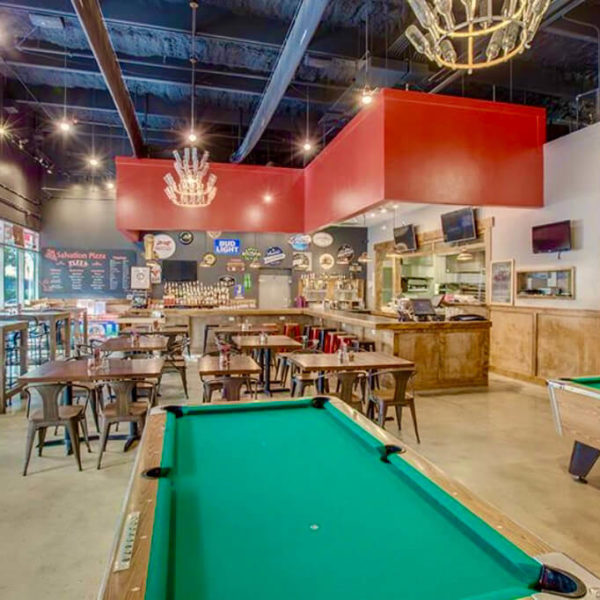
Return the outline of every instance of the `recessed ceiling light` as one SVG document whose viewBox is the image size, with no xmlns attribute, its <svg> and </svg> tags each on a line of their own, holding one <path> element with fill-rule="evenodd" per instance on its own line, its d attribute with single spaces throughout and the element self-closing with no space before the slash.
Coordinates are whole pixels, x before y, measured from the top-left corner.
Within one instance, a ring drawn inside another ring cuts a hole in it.
<svg viewBox="0 0 600 600">
<path fill-rule="evenodd" d="M 376 215 L 376 214 L 372 212 L 371 214 L 370 212 L 368 216 L 371 217 L 375 217 Z"/>
<path fill-rule="evenodd" d="M 366 106 L 371 104 L 373 101 L 373 91 L 371 90 L 366 86 L 363 90 L 362 92 L 361 99 L 362 104 Z"/>
<path fill-rule="evenodd" d="M 382 225 L 381 229 L 384 230 L 388 229 L 387 228 L 387 227 L 386 225 Z"/>
<path fill-rule="evenodd" d="M 263 198 L 264 198 L 265 203 L 271 203 L 273 199 L 273 197 L 272 195 L 267 193 L 268 194 L 265 194 Z"/>
<path fill-rule="evenodd" d="M 380 211 L 382 214 L 387 213 L 387 209 L 384 207 L 380 209 Z"/>
<path fill-rule="evenodd" d="M 106 184 L 107 189 L 113 190 L 115 186 L 113 181 L 107 181 Z"/>
<path fill-rule="evenodd" d="M 62 119 L 58 124 L 58 126 L 61 132 L 68 133 L 71 129 L 72 125 L 71 124 L 68 120 L 64 119 Z"/>
</svg>

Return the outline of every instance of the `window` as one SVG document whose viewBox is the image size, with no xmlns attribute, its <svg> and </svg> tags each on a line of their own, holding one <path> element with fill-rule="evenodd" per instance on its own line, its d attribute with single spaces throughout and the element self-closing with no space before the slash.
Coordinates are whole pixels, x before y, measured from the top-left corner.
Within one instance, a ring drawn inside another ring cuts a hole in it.
<svg viewBox="0 0 600 600">
<path fill-rule="evenodd" d="M 3 275 L 4 289 L 4 301 L 5 305 L 16 305 L 19 300 L 19 260 L 18 251 L 15 247 L 4 246 L 4 271 Z"/>
<path fill-rule="evenodd" d="M 11 223 L 0 221 L 0 269 L 2 276 L 0 290 L 0 305 L 5 306 L 14 306 L 38 299 L 39 263 L 39 233 L 32 231 Z"/>
</svg>

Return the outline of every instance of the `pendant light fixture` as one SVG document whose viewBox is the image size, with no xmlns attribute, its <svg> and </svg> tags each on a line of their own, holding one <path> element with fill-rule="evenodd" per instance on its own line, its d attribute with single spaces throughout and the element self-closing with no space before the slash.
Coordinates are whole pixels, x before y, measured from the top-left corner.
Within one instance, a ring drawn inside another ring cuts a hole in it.
<svg viewBox="0 0 600 600">
<path fill-rule="evenodd" d="M 213 173 L 209 173 L 209 154 L 206 150 L 200 157 L 196 146 L 184 148 L 183 157 L 177 149 L 172 153 L 175 159 L 174 167 L 178 177 L 178 182 L 170 172 L 163 178 L 166 184 L 165 193 L 171 202 L 179 207 L 192 208 L 206 207 L 211 204 L 217 193 L 217 176 Z M 195 53 L 196 15 L 198 3 L 193 0 L 190 4 L 192 12 L 191 55 L 190 61 L 192 65 L 191 96 L 191 128 L 186 140 L 191 146 L 199 139 L 195 130 L 195 68 L 197 60 Z"/>
<path fill-rule="evenodd" d="M 364 264 L 372 262 L 372 260 L 367 251 L 363 251 L 359 256 L 357 259 L 357 262 Z M 364 227 L 368 230 L 366 223 L 366 214 L 363 214 L 363 221 Z"/>
<path fill-rule="evenodd" d="M 361 96 L 361 102 L 363 106 L 367 106 L 372 103 L 374 91 L 369 88 L 369 65 L 370 61 L 369 38 L 369 13 L 371 6 L 369 1 L 365 6 L 366 15 L 365 16 L 365 81 Z"/>
<path fill-rule="evenodd" d="M 61 133 L 66 134 L 70 133 L 72 127 L 72 123 L 67 117 L 67 63 L 66 24 L 63 29 L 63 114 L 61 119 L 58 123 L 58 128 Z"/>
<path fill-rule="evenodd" d="M 530 47 L 531 43 L 550 4 L 550 0 L 507 0 L 497 3 L 490 0 L 463 0 L 454 3 L 450 0 L 407 0 L 422 29 L 413 24 L 406 29 L 405 34 L 417 51 L 439 66 L 457 70 L 467 70 L 470 74 L 473 70 L 494 66 L 507 61 Z M 480 41 L 486 43 L 485 51 L 480 52 L 476 46 Z"/>
<path fill-rule="evenodd" d="M 313 145 L 310 139 L 309 115 L 310 107 L 310 101 L 308 87 L 306 93 L 306 131 L 305 140 L 302 147 L 304 152 L 307 153 L 312 151 Z"/>
</svg>

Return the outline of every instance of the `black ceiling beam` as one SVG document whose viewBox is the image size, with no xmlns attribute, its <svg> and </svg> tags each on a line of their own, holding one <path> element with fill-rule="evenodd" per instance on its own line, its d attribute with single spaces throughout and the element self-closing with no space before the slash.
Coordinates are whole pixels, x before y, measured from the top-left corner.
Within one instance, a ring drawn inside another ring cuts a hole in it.
<svg viewBox="0 0 600 600">
<path fill-rule="evenodd" d="M 36 107 L 53 112 L 57 115 L 63 114 L 63 92 L 61 88 L 42 85 L 28 85 L 36 100 L 23 90 L 16 81 L 9 84 L 7 88 L 8 93 L 18 104 Z M 103 90 L 90 90 L 82 88 L 73 88 L 68 91 L 67 112 L 71 115 L 76 116 L 87 111 L 110 115 L 118 115 L 109 93 Z M 147 107 L 143 97 L 138 97 L 136 109 L 140 122 L 143 122 L 144 116 L 170 119 L 174 127 L 185 127 L 189 118 L 189 106 L 187 102 L 179 103 L 169 102 L 150 94 Z M 200 102 L 196 108 L 200 124 L 231 125 L 240 125 L 240 111 L 223 108 L 215 105 L 205 105 Z M 270 124 L 269 131 L 297 132 L 297 124 L 288 117 L 276 115 Z M 250 115 L 244 113 L 241 120 L 243 126 L 247 125 Z"/>
<path fill-rule="evenodd" d="M 589 28 L 570 23 L 564 20 L 560 20 L 555 22 L 551 25 L 545 28 L 545 32 L 550 34 L 591 44 L 598 45 L 598 40 L 596 36 L 591 33 Z"/>
<path fill-rule="evenodd" d="M 135 156 L 140 157 L 144 155 L 144 144 L 142 134 L 130 95 L 122 75 L 121 70 L 107 31 L 100 6 L 97 0 L 71 0 L 77 14 L 82 27 L 87 37 L 107 87 L 113 99 L 127 133 Z"/>
<path fill-rule="evenodd" d="M 150 57 L 141 58 L 129 55 L 118 53 L 117 57 L 121 65 L 135 65 L 160 69 L 184 72 L 190 74 L 191 68 L 187 60 L 168 58 L 154 59 Z M 66 55 L 68 59 L 94 59 L 91 54 L 84 51 L 67 50 L 47 42 L 39 41 L 35 43 L 25 43 L 17 45 L 17 50 L 24 53 L 53 55 L 62 57 Z M 212 75 L 232 78 L 247 79 L 266 83 L 270 75 L 238 70 L 228 70 L 216 68 L 210 65 L 205 65 L 198 63 L 195 70 L 197 75 Z M 302 89 L 307 89 L 337 91 L 345 90 L 345 86 L 324 82 L 307 81 L 296 79 L 292 81 L 292 85 Z"/>
<path fill-rule="evenodd" d="M 65 51 L 52 44 L 40 43 L 39 45 L 23 44 L 18 47 L 19 53 L 14 53 L 6 62 L 15 66 L 23 62 L 44 68 L 49 67 L 75 73 L 97 73 L 96 63 L 93 54 L 80 51 Z M 118 55 L 117 59 L 122 67 L 125 80 L 190 86 L 190 72 L 189 61 L 171 59 L 167 61 L 147 59 L 140 59 L 130 56 Z M 264 75 L 235 71 L 220 70 L 200 64 L 196 69 L 196 89 L 247 94 L 254 96 L 262 95 L 264 87 L 269 78 Z M 328 104 L 333 101 L 343 86 L 307 83 L 295 79 L 283 98 L 287 100 L 305 101 L 306 88 L 311 88 L 310 101 L 315 104 L 323 103 Z M 67 67 L 63 66 L 65 53 L 70 62 Z M 33 61 L 30 57 L 37 57 Z"/>
<path fill-rule="evenodd" d="M 279 51 L 288 29 L 288 24 L 276 20 L 237 15 L 227 10 L 227 15 L 219 19 L 202 18 L 200 10 L 208 8 L 200 2 L 197 37 L 201 39 L 214 40 L 245 45 L 253 45 Z M 167 11 L 162 11 L 150 9 L 146 0 L 103 0 L 102 7 L 106 23 L 190 35 L 190 10 L 187 3 L 170 3 Z M 314 38 L 308 50 L 309 55 L 352 60 L 358 58 L 356 43 L 356 29 L 335 29 L 322 33 Z M 1 0 L 0 7 L 16 10 L 72 18 L 76 15 L 65 10 L 65 0 L 20 0 L 16 2 Z"/>
</svg>

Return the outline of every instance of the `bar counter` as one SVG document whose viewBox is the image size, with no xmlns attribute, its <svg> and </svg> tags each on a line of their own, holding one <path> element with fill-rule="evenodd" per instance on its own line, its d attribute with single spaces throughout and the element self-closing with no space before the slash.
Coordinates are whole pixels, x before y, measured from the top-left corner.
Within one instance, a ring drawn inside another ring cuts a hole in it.
<svg viewBox="0 0 600 600">
<path fill-rule="evenodd" d="M 289 322 L 334 327 L 357 335 L 360 339 L 374 341 L 378 350 L 413 361 L 417 367 L 415 387 L 422 390 L 429 390 L 484 386 L 488 385 L 490 321 L 401 322 L 394 318 L 366 313 L 310 308 L 266 309 L 197 309 L 173 308 L 164 310 L 167 324 L 185 324 L 189 326 L 192 349 L 197 353 L 202 351 L 206 324 L 221 326 L 246 320 L 255 325 L 267 323 L 282 325 Z M 150 311 L 129 311 L 129 315 L 147 315 Z"/>
</svg>

